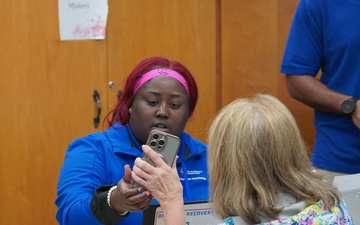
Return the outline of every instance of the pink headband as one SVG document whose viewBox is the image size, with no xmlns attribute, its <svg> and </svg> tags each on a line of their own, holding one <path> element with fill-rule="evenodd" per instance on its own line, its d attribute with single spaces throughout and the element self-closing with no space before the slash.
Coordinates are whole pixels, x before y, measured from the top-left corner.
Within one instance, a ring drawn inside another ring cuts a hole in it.
<svg viewBox="0 0 360 225">
<path fill-rule="evenodd" d="M 164 68 L 159 68 L 150 71 L 142 75 L 136 82 L 133 89 L 133 93 L 135 94 L 138 89 L 145 83 L 154 77 L 163 76 L 171 77 L 177 80 L 184 86 L 186 90 L 188 95 L 189 95 L 189 88 L 187 83 L 183 76 L 180 75 L 180 74 L 173 70 Z"/>
</svg>

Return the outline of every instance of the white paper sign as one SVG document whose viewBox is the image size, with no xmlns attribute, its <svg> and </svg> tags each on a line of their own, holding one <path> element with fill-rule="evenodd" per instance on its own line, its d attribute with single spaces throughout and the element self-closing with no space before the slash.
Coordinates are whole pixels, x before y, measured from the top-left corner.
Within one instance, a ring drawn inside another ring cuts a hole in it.
<svg viewBox="0 0 360 225">
<path fill-rule="evenodd" d="M 107 21 L 108 9 L 108 4 L 107 0 L 58 0 L 59 14 L 60 40 L 82 40 L 101 39 L 105 39 Z"/>
</svg>

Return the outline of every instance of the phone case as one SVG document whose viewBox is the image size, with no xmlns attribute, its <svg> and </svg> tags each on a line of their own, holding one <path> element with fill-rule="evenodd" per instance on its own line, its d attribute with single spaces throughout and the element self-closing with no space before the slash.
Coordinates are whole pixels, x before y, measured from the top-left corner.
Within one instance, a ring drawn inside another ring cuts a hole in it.
<svg viewBox="0 0 360 225">
<path fill-rule="evenodd" d="M 171 167 L 173 163 L 179 149 L 181 141 L 177 136 L 160 131 L 156 130 L 152 130 L 150 133 L 146 144 L 152 148 L 155 151 L 160 154 L 164 161 Z M 152 165 L 155 166 L 152 160 L 145 154 L 143 154 L 142 159 L 148 162 Z M 133 187 L 140 187 L 140 185 L 135 182 Z"/>
</svg>

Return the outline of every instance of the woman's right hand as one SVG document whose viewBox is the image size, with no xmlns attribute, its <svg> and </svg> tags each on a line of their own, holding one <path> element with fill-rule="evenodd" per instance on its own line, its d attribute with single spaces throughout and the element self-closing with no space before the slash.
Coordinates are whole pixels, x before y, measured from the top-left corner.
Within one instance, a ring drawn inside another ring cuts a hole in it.
<svg viewBox="0 0 360 225">
<path fill-rule="evenodd" d="M 146 188 L 148 194 L 154 196 L 159 201 L 164 213 L 164 224 L 179 225 L 185 225 L 183 194 L 183 188 L 179 179 L 176 167 L 176 163 L 171 167 L 165 163 L 158 153 L 153 150 L 147 145 L 142 145 L 143 152 L 151 158 L 155 165 L 155 167 L 140 158 L 136 159 L 133 167 L 132 178 L 138 183 Z"/>
<path fill-rule="evenodd" d="M 152 198 L 146 194 L 148 194 L 147 192 L 139 193 L 137 189 L 132 187 L 133 185 L 130 166 L 126 164 L 124 167 L 125 173 L 123 178 L 118 182 L 116 190 L 112 192 L 110 202 L 113 209 L 120 213 L 123 213 L 127 211 L 131 212 L 142 211 L 149 207 L 152 200 Z"/>
<path fill-rule="evenodd" d="M 176 163 L 171 167 L 165 163 L 161 156 L 153 150 L 147 145 L 142 145 L 143 151 L 154 163 L 155 167 L 138 157 L 135 161 L 132 174 L 134 180 L 138 183 L 143 186 L 148 190 L 147 193 L 155 198 L 162 204 L 169 202 L 170 204 L 175 200 L 182 200 L 182 196 L 183 188 L 180 182 L 176 167 Z"/>
</svg>

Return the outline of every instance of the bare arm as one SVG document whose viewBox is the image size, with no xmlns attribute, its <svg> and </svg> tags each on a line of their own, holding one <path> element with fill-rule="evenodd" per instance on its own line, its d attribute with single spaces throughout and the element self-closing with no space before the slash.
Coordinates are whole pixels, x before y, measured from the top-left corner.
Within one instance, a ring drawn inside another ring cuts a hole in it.
<svg viewBox="0 0 360 225">
<path fill-rule="evenodd" d="M 137 158 L 133 167 L 132 176 L 135 181 L 147 189 L 147 194 L 153 196 L 159 201 L 164 213 L 164 225 L 185 225 L 184 206 L 182 192 L 183 194 L 183 188 L 180 182 L 175 163 L 172 168 L 166 164 L 159 154 L 152 150 L 149 146 L 143 145 L 143 151 L 152 159 L 156 166 L 155 167 L 140 158 Z"/>
<path fill-rule="evenodd" d="M 294 75 L 286 75 L 286 81 L 287 87 L 290 94 L 294 99 L 298 100 L 307 105 L 311 107 L 320 111 L 330 112 L 340 114 L 342 114 L 341 107 L 342 102 L 352 96 L 350 96 L 340 93 L 333 91 L 317 79 L 311 76 L 307 75 L 298 76 Z M 352 116 L 353 121 L 356 126 L 360 129 L 360 101 L 357 101 L 356 109 Z"/>
<path fill-rule="evenodd" d="M 344 100 L 350 97 L 346 95 L 339 93 L 333 91 L 317 79 L 311 76 L 307 75 L 298 76 L 294 75 L 286 75 L 286 81 L 287 87 L 289 92 L 292 97 L 317 110 L 341 114 L 341 105 Z"/>
</svg>

